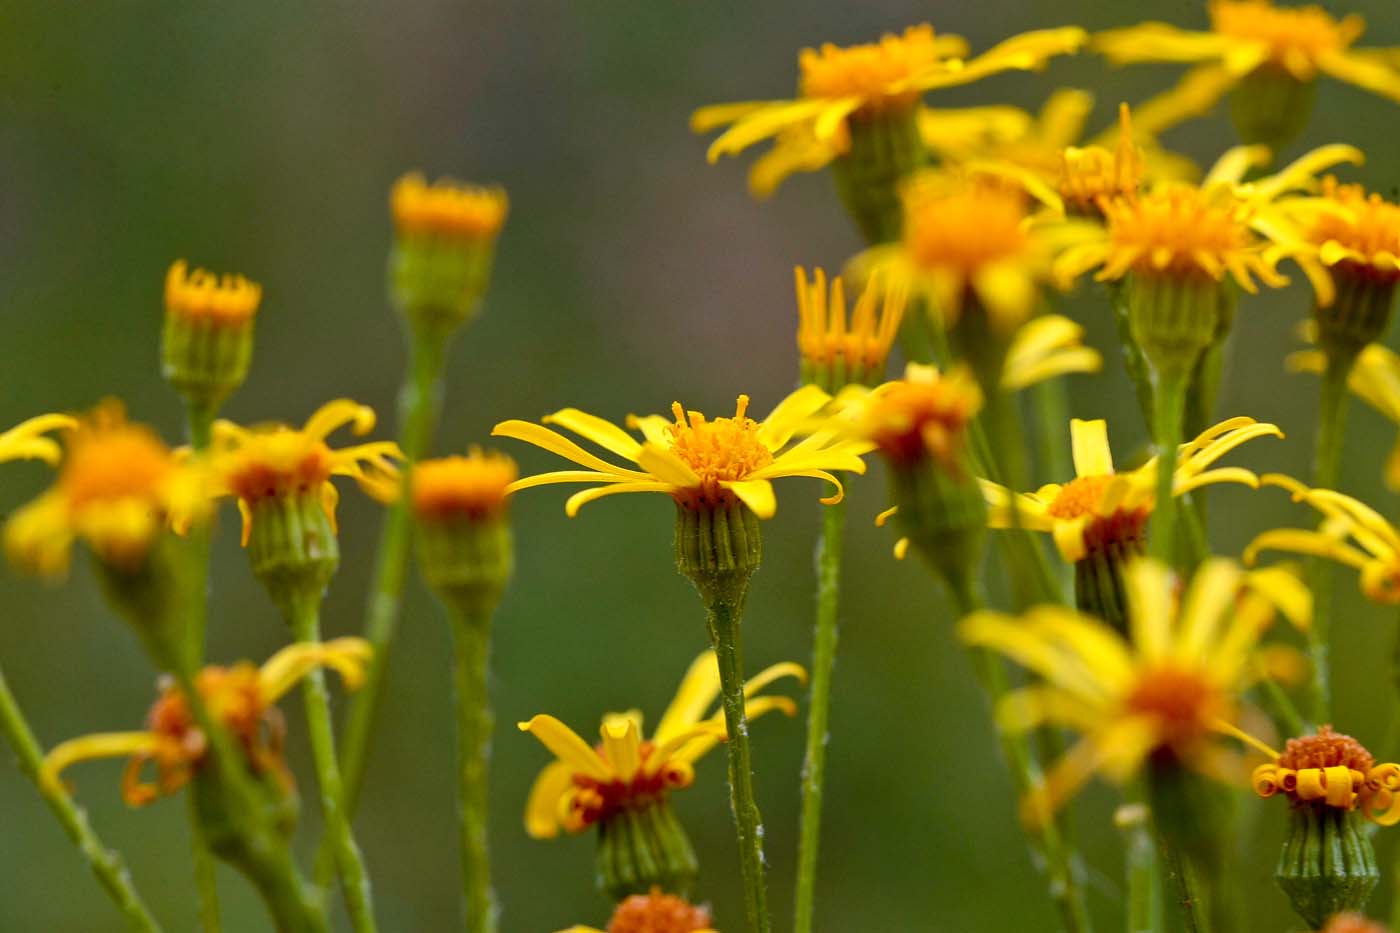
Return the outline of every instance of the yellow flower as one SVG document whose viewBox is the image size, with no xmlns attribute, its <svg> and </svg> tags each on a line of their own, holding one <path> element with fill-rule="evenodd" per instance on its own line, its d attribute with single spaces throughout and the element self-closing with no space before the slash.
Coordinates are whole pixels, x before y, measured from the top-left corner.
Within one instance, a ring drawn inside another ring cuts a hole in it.
<svg viewBox="0 0 1400 933">
<path fill-rule="evenodd" d="M 207 666 L 196 675 L 196 687 L 212 715 L 224 724 L 256 772 L 272 774 L 290 791 L 293 779 L 282 757 L 285 724 L 275 703 L 317 666 L 335 669 L 351 691 L 361 685 L 372 648 L 363 638 L 341 638 L 325 643 L 299 643 L 283 648 L 259 668 L 245 661 L 231 667 Z M 145 731 L 95 734 L 64 742 L 48 753 L 39 776 L 45 785 L 61 793 L 58 777 L 70 765 L 90 759 L 130 756 L 122 781 L 122 797 L 130 806 L 142 806 L 164 795 L 173 794 L 190 781 L 207 751 L 207 741 L 195 721 L 183 692 L 167 679 L 163 679 L 160 696 L 148 713 Z M 143 782 L 143 770 L 149 762 L 156 766 L 156 783 Z"/>
<path fill-rule="evenodd" d="M 1330 725 L 1323 725 L 1316 734 L 1288 740 L 1283 754 L 1253 742 L 1273 760 L 1254 769 L 1251 782 L 1257 795 L 1264 798 L 1283 793 L 1295 807 L 1311 803 L 1350 811 L 1360 807 L 1367 818 L 1383 826 L 1395 825 L 1400 819 L 1400 765 L 1393 763 L 1376 764 L 1371 753 L 1352 737 L 1335 732 Z"/>
<path fill-rule="evenodd" d="M 903 378 L 887 382 L 869 390 L 853 386 L 839 398 L 841 417 L 834 423 L 843 436 L 873 446 L 893 461 L 908 464 L 928 457 L 954 469 L 966 448 L 966 430 L 983 403 L 981 389 L 964 366 L 943 374 L 931 366 L 911 363 L 907 365 Z"/>
<path fill-rule="evenodd" d="M 1039 606 L 1017 617 L 989 611 L 972 614 L 959 625 L 963 641 L 1001 653 L 1034 673 L 1040 682 L 1011 692 L 997 711 L 1002 729 L 1027 731 L 1044 725 L 1065 726 L 1081 734 L 1080 740 L 1049 771 L 1042 785 L 1032 791 L 1022 803 L 1023 820 L 1040 825 L 1096 772 L 1119 784 L 1137 775 L 1147 762 L 1182 764 L 1213 776 L 1221 773 L 1223 751 L 1214 739 L 1221 734 L 1234 735 L 1239 693 L 1266 672 L 1274 657 L 1257 651 L 1259 638 L 1273 617 L 1275 586 L 1255 586 L 1230 560 L 1212 559 L 1203 564 L 1180 601 L 1173 576 L 1164 564 L 1144 559 L 1132 562 L 1125 571 L 1130 640 L 1096 619 L 1061 607 Z"/>
<path fill-rule="evenodd" d="M 1190 91 L 1197 109 L 1205 109 L 1226 91 L 1250 74 L 1274 71 L 1288 74 L 1300 83 L 1310 83 L 1321 73 L 1400 102 L 1400 72 L 1373 52 L 1351 48 L 1364 30 L 1363 18 L 1352 14 L 1338 21 L 1318 5 L 1280 9 L 1267 0 L 1212 0 L 1209 5 L 1212 28 L 1209 32 L 1186 31 L 1157 21 L 1096 34 L 1091 45 L 1116 64 L 1151 62 L 1203 63 L 1189 75 L 1196 85 Z"/>
<path fill-rule="evenodd" d="M 1014 36 L 977 57 L 965 60 L 969 48 L 961 36 L 937 35 L 927 24 L 907 28 L 902 35 L 884 35 L 878 43 L 841 47 L 830 44 L 800 52 L 800 97 L 794 100 L 746 102 L 702 107 L 691 116 L 691 128 L 699 134 L 732 123 L 708 148 L 709 162 L 737 153 L 760 141 L 776 137 L 775 147 L 754 165 L 749 185 L 756 196 L 768 196 L 791 171 L 817 171 L 849 148 L 849 121 L 865 121 L 893 112 L 909 112 L 927 91 L 971 83 L 998 71 L 1040 69 L 1050 57 L 1076 51 L 1087 38 L 1079 28 L 1050 29 Z"/>
<path fill-rule="evenodd" d="M 232 326 L 245 323 L 257 313 L 261 297 L 261 287 L 240 275 L 226 275 L 219 277 L 203 269 L 190 270 L 183 259 L 172 264 L 167 273 L 165 292 L 166 315 Z"/>
<path fill-rule="evenodd" d="M 511 458 L 494 451 L 486 451 L 473 447 L 467 456 L 457 456 L 419 461 L 412 467 L 411 498 L 413 512 L 422 520 L 439 520 L 457 517 L 482 518 L 500 514 L 505 509 L 510 484 L 518 478 L 518 468 Z"/>
<path fill-rule="evenodd" d="M 1049 484 L 1030 494 L 1018 494 L 1015 517 L 1011 511 L 1011 493 L 1004 487 L 988 481 L 981 482 L 989 508 L 988 523 L 993 528 L 1021 527 L 1051 533 L 1062 557 L 1071 564 L 1111 544 L 1131 544 L 1140 540 L 1155 503 L 1157 461 L 1155 457 L 1133 471 L 1115 472 L 1105 421 L 1072 419 L 1070 429 L 1076 477 L 1063 484 Z M 1210 468 L 1218 459 L 1244 443 L 1262 436 L 1284 437 L 1278 426 L 1239 416 L 1219 423 L 1179 449 L 1173 485 L 1173 495 L 1180 496 L 1212 483 L 1233 482 L 1257 488 L 1259 480 L 1253 472 L 1239 467 Z"/>
<path fill-rule="evenodd" d="M 1400 282 L 1400 206 L 1355 184 L 1340 184 L 1334 176 L 1326 176 L 1317 194 L 1282 198 L 1274 206 L 1273 219 L 1281 224 L 1274 236 L 1293 245 L 1292 256 L 1312 282 L 1320 307 L 1331 306 L 1336 298 L 1338 280 L 1359 279 L 1370 285 L 1391 287 Z"/>
<path fill-rule="evenodd" d="M 653 887 L 648 895 L 631 895 L 617 905 L 606 931 L 580 925 L 569 928 L 559 933 L 718 933 L 711 926 L 710 913 L 706 908 L 692 905 L 683 899 L 663 892 L 657 887 Z"/>
<path fill-rule="evenodd" d="M 78 421 L 70 416 L 61 414 L 46 414 L 31 418 L 0 434 L 0 463 L 24 459 L 37 459 L 53 465 L 59 462 L 63 451 L 58 443 L 45 435 L 59 431 L 67 431 L 77 427 Z"/>
<path fill-rule="evenodd" d="M 554 716 L 540 714 L 518 725 L 545 745 L 558 758 L 539 774 L 529 795 L 525 816 L 526 830 L 533 838 L 554 838 L 561 829 L 574 834 L 620 810 L 662 797 L 693 782 L 695 762 L 727 736 L 722 711 L 706 716 L 720 690 L 719 670 L 713 651 L 705 651 L 691 665 L 650 740 L 642 740 L 642 714 L 638 710 L 604 715 L 600 731 L 602 743 L 595 749 Z M 747 714 L 750 720 L 775 709 L 794 716 L 797 708 L 791 699 L 781 696 L 755 696 L 759 691 L 781 677 L 793 677 L 805 683 L 805 669 L 788 661 L 767 668 L 746 682 Z"/>
<path fill-rule="evenodd" d="M 1400 604 L 1400 532 L 1376 511 L 1358 500 L 1336 491 L 1310 488 L 1290 477 L 1278 474 L 1261 476 L 1261 483 L 1286 488 L 1295 501 L 1306 503 L 1319 511 L 1327 519 L 1321 530 L 1283 528 L 1267 531 L 1257 536 L 1245 550 L 1244 561 L 1252 565 L 1261 551 L 1270 549 L 1294 552 L 1329 559 L 1357 569 L 1360 573 L 1359 586 L 1368 599 L 1385 604 Z"/>
<path fill-rule="evenodd" d="M 459 184 L 445 179 L 429 185 L 422 174 L 414 172 L 402 176 L 391 189 L 391 211 L 397 230 L 403 234 L 421 234 L 473 240 L 495 239 L 508 213 L 509 202 L 505 191 L 499 187 L 487 188 Z"/>
<path fill-rule="evenodd" d="M 371 442 L 333 450 L 325 443 L 328 435 L 348 424 L 355 435 L 365 435 L 377 423 L 374 410 L 346 399 L 338 399 L 321 406 L 300 429 L 281 424 L 268 424 L 247 428 L 222 419 L 213 425 L 211 452 L 214 496 L 236 496 L 243 519 L 242 542 L 248 544 L 254 507 L 265 501 L 305 495 L 318 495 L 328 518 L 334 523 L 338 492 L 330 481 L 332 476 L 347 476 L 356 480 L 365 492 L 380 501 L 390 501 L 399 491 L 400 476 L 396 464 L 403 456 L 396 443 L 388 441 Z"/>
<path fill-rule="evenodd" d="M 1084 328 L 1062 315 L 1047 314 L 1031 319 L 1018 329 L 1010 344 L 1001 379 L 1002 388 L 1009 391 L 1018 391 L 1045 380 L 1068 374 L 1098 372 L 1102 367 L 1102 357 L 1094 348 L 1083 345 Z"/>
<path fill-rule="evenodd" d="M 73 541 L 83 538 L 103 562 L 126 569 L 136 568 L 145 558 L 156 537 L 172 526 L 179 528 L 204 514 L 204 472 L 199 464 L 180 459 L 147 426 L 129 423 L 122 403 L 108 399 L 80 420 L 54 415 L 32 420 L 0 437 L 0 450 L 8 446 L 14 455 L 54 459 L 53 441 L 36 435 L 42 430 L 71 427 L 57 479 L 50 489 L 11 517 L 5 528 L 5 547 L 12 561 L 39 574 L 56 577 L 67 571 Z"/>
<path fill-rule="evenodd" d="M 690 509 L 713 508 L 740 500 L 760 518 L 770 518 L 777 508 L 771 480 L 792 476 L 816 477 L 836 486 L 836 494 L 823 502 L 834 503 L 842 498 L 841 484 L 829 470 L 865 471 L 860 456 L 869 446 L 834 439 L 828 432 L 820 430 L 789 446 L 796 432 L 827 404 L 831 397 L 815 386 L 804 386 L 783 399 L 762 423 L 747 417 L 748 395 L 739 395 L 734 418 L 721 417 L 707 421 L 702 413 L 684 410 L 678 401 L 673 404 L 674 422 L 658 415 L 628 417 L 628 426 L 642 434 L 640 442 L 613 423 L 570 407 L 543 418 L 543 424 L 557 424 L 640 468 L 619 467 L 592 454 L 559 433 L 530 422 L 511 420 L 498 424 L 491 433 L 531 443 L 587 468 L 544 473 L 519 479 L 508 488 L 512 492 L 539 485 L 580 482 L 597 484 L 568 498 L 565 509 L 573 517 L 584 504 L 616 493 L 663 492 Z"/>
<path fill-rule="evenodd" d="M 1371 342 L 1361 351 L 1348 375 L 1348 386 L 1350 391 L 1400 427 L 1400 355 L 1381 344 Z M 1324 352 L 1313 349 L 1291 354 L 1287 361 L 1289 368 L 1294 371 L 1322 374 L 1326 368 L 1327 362 Z M 1391 490 L 1400 490 L 1400 436 L 1398 436 L 1385 465 L 1385 481 Z M 1308 327 L 1309 333 L 1316 328 Z"/>
<path fill-rule="evenodd" d="M 850 383 L 866 384 L 883 381 L 887 359 L 903 318 L 908 288 L 903 282 L 882 283 L 876 275 L 870 276 L 848 320 L 842 278 L 831 278 L 829 296 L 824 270 L 814 269 L 812 282 L 808 282 L 805 270 L 796 266 L 795 273 L 799 318 L 797 338 L 804 380 L 831 391 Z"/>
</svg>

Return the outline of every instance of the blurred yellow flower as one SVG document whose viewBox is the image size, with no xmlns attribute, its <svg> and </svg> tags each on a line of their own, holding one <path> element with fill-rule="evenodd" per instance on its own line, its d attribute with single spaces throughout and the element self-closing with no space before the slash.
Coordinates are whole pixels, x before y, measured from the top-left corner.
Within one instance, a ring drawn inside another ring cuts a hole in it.
<svg viewBox="0 0 1400 933">
<path fill-rule="evenodd" d="M 238 325 L 246 322 L 256 314 L 261 300 L 261 287 L 240 275 L 224 275 L 220 277 L 203 269 L 189 270 L 186 260 L 173 262 L 167 273 L 165 288 L 166 315 L 227 325 Z"/>
<path fill-rule="evenodd" d="M 810 284 L 804 269 L 796 267 L 795 274 L 799 319 L 797 338 L 804 382 L 814 383 L 828 392 L 838 390 L 848 384 L 870 384 L 883 381 L 887 359 L 903 318 L 907 296 L 907 285 L 901 281 L 885 282 L 877 275 L 870 275 L 848 319 L 842 277 L 831 278 L 829 289 L 825 272 L 817 267 Z"/>
<path fill-rule="evenodd" d="M 1355 282 L 1369 288 L 1394 288 L 1400 281 L 1400 206 L 1356 184 L 1340 184 L 1334 176 L 1326 176 L 1318 193 L 1282 198 L 1274 206 L 1271 217 L 1280 224 L 1274 238 L 1292 245 L 1291 255 L 1310 278 L 1320 306 L 1327 307 L 1335 302 L 1338 288 Z M 1385 294 L 1384 301 L 1389 302 L 1394 291 Z"/>
<path fill-rule="evenodd" d="M 514 461 L 506 455 L 473 447 L 466 456 L 456 456 L 419 461 L 412 467 L 411 500 L 413 511 L 420 520 L 438 520 L 457 517 L 480 518 L 499 514 L 506 506 L 510 484 L 518 478 L 518 469 Z"/>
<path fill-rule="evenodd" d="M 634 807 L 693 783 L 695 762 L 727 737 L 723 712 L 706 715 L 720 692 L 720 674 L 714 651 L 707 651 L 695 658 L 650 740 L 642 740 L 642 714 L 639 710 L 604 715 L 600 731 L 602 742 L 595 749 L 554 716 L 541 714 L 518 724 L 520 729 L 531 733 L 557 757 L 538 776 L 529 795 L 525 817 L 526 829 L 533 838 L 554 838 L 561 829 L 575 834 L 621 810 Z M 794 677 L 805 684 L 807 672 L 798 664 L 788 662 L 772 665 L 745 682 L 747 716 L 751 720 L 775 709 L 794 716 L 797 707 L 790 698 L 776 695 L 756 696 L 766 686 L 783 677 Z"/>
<path fill-rule="evenodd" d="M 1221 776 L 1225 751 L 1215 739 L 1222 734 L 1234 736 L 1239 694 L 1275 663 L 1273 655 L 1258 651 L 1258 641 L 1274 615 L 1273 586 L 1254 586 L 1232 561 L 1212 558 L 1202 565 L 1184 594 L 1178 598 L 1176 582 L 1166 565 L 1142 558 L 1125 569 L 1129 614 L 1128 640 L 1099 620 L 1065 608 L 1041 605 L 1017 617 L 990 611 L 974 613 L 959 625 L 961 637 L 970 644 L 1001 653 L 1031 671 L 1040 681 L 1009 693 L 997 712 L 1002 729 L 1022 731 L 1049 725 L 1068 727 L 1082 736 L 1022 803 L 1022 818 L 1031 825 L 1042 824 L 1096 772 L 1119 784 L 1137 775 L 1148 761 L 1184 765 L 1212 776 Z"/>
<path fill-rule="evenodd" d="M 1094 348 L 1083 345 L 1084 328 L 1063 315 L 1046 314 L 1030 319 L 1018 329 L 1009 346 L 1001 380 L 1002 389 L 1018 391 L 1045 380 L 1066 374 L 1098 372 L 1102 367 L 1102 357 Z"/>
<path fill-rule="evenodd" d="M 555 431 L 530 422 L 511 420 L 497 424 L 491 433 L 528 442 L 589 469 L 547 472 L 517 480 L 509 488 L 512 492 L 539 485 L 580 482 L 600 484 L 570 496 L 564 508 L 573 517 L 584 504 L 613 494 L 647 492 L 663 493 L 691 509 L 713 508 L 740 500 L 760 518 L 770 518 L 777 509 L 771 480 L 796 476 L 819 478 L 836 487 L 835 495 L 823 502 L 839 502 L 843 488 L 831 469 L 863 473 L 866 467 L 860 457 L 870 447 L 817 430 L 789 447 L 789 442 L 831 399 L 823 390 L 808 384 L 783 399 L 761 423 L 747 417 L 748 395 L 739 395 L 734 416 L 707 420 L 702 413 L 684 410 L 679 402 L 673 403 L 673 421 L 658 415 L 628 416 L 628 426 L 643 435 L 640 442 L 611 422 L 569 407 L 542 418 L 543 424 L 558 424 L 641 469 L 622 468 L 597 457 Z"/>
<path fill-rule="evenodd" d="M 664 893 L 656 886 L 647 894 L 631 895 L 617 905 L 606 931 L 578 924 L 559 933 L 718 933 L 711 926 L 710 912 L 706 908 L 692 905 L 680 897 Z"/>
<path fill-rule="evenodd" d="M 397 230 L 403 234 L 422 234 L 471 240 L 495 239 L 508 213 L 509 201 L 505 191 L 498 187 L 487 188 L 465 185 L 444 179 L 430 185 L 421 173 L 414 172 L 402 176 L 393 186 L 390 197 L 391 211 Z"/>
</svg>

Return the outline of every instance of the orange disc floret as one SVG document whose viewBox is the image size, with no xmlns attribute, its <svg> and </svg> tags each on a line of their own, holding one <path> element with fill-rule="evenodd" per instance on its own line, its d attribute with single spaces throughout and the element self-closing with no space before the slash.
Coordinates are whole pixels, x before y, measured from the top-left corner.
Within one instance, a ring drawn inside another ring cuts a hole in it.
<svg viewBox="0 0 1400 933">
<path fill-rule="evenodd" d="M 459 517 L 482 518 L 498 514 L 505 509 L 509 485 L 518 477 L 518 468 L 512 459 L 500 453 L 473 448 L 466 457 L 456 456 L 421 461 L 413 467 L 411 500 L 415 514 L 422 520 L 442 520 Z"/>
<path fill-rule="evenodd" d="M 1069 147 L 1061 151 L 1058 190 L 1068 212 L 1084 215 L 1098 215 L 1100 211 L 1099 200 L 1106 197 L 1122 197 L 1136 194 L 1145 172 L 1145 161 L 1142 151 L 1133 141 L 1129 108 L 1125 103 L 1120 108 L 1120 131 L 1118 143 L 1113 151 L 1097 146 Z"/>
<path fill-rule="evenodd" d="M 757 471 L 773 463 L 773 452 L 762 442 L 759 423 L 746 415 L 750 397 L 741 394 L 737 399 L 735 416 L 719 417 L 707 421 L 702 413 L 694 411 L 687 412 L 678 401 L 671 406 L 675 422 L 666 428 L 671 451 L 699 477 L 698 483 L 677 493 L 678 501 L 690 506 L 727 504 L 734 495 L 722 486 L 723 482 L 742 481 Z"/>
<path fill-rule="evenodd" d="M 1277 762 L 1279 766 L 1296 770 L 1312 768 L 1322 769 L 1342 766 L 1367 774 L 1375 764 L 1372 754 L 1353 737 L 1334 731 L 1331 725 L 1323 725 L 1315 735 L 1289 739 Z"/>
<path fill-rule="evenodd" d="M 800 91 L 803 97 L 833 99 L 858 96 L 869 111 L 910 106 L 919 98 L 919 90 L 899 87 L 899 83 L 936 66 L 944 56 L 930 24 L 907 27 L 901 35 L 885 34 L 876 42 L 843 47 L 827 42 L 818 49 L 806 48 L 799 53 Z"/>
<path fill-rule="evenodd" d="M 1323 178 L 1320 196 L 1341 209 L 1319 211 L 1306 232 L 1308 240 L 1322 249 L 1321 259 L 1333 267 L 1388 283 L 1400 282 L 1400 206 L 1384 199 L 1378 193 L 1369 193 L 1360 185 L 1339 183 L 1334 176 Z"/>
<path fill-rule="evenodd" d="M 653 887 L 648 895 L 631 895 L 618 904 L 607 928 L 608 933 L 693 933 L 710 929 L 711 920 L 709 911 L 703 907 L 691 905 L 681 898 L 661 892 L 659 888 Z"/>
<path fill-rule="evenodd" d="M 1095 515 L 1104 492 L 1113 479 L 1112 473 L 1078 477 L 1064 484 L 1047 508 L 1047 512 L 1052 518 L 1071 519 Z"/>
<path fill-rule="evenodd" d="M 917 269 L 953 269 L 969 280 L 976 271 L 996 263 L 1012 261 L 1025 254 L 1029 246 L 1025 197 L 1012 187 L 992 180 L 965 180 L 926 175 L 907 185 L 903 193 L 904 218 L 904 243 L 912 265 Z"/>
<path fill-rule="evenodd" d="M 1129 198 L 1104 199 L 1099 203 L 1108 221 L 1112 252 L 1099 278 L 1114 280 L 1130 269 L 1138 274 L 1151 276 L 1223 278 L 1228 271 L 1242 285 L 1254 289 L 1250 272 L 1271 283 L 1284 284 L 1271 263 L 1254 250 L 1245 207 L 1231 196 L 1188 186 L 1178 186 Z"/>
<path fill-rule="evenodd" d="M 186 261 L 178 259 L 168 270 L 165 287 L 165 303 L 167 314 L 188 319 L 197 319 L 225 325 L 235 325 L 245 323 L 255 315 L 259 307 L 262 287 L 242 276 L 225 274 L 221 277 L 201 268 L 190 270 Z"/>
<path fill-rule="evenodd" d="M 1321 933 L 1387 933 L 1387 928 L 1382 924 L 1371 920 L 1360 913 L 1348 912 L 1331 916 Z"/>
<path fill-rule="evenodd" d="M 325 442 L 296 430 L 279 426 L 265 431 L 251 433 L 225 469 L 224 480 L 231 493 L 250 506 L 264 500 L 319 492 L 332 475 L 332 453 Z"/>
<path fill-rule="evenodd" d="M 633 774 L 627 775 L 616 772 L 606 780 L 576 773 L 572 782 L 578 789 L 571 802 L 565 825 L 570 832 L 579 832 L 622 811 L 644 809 L 663 799 L 669 791 L 688 787 L 694 780 L 694 771 L 690 765 L 666 760 L 659 768 L 648 766 L 657 749 L 652 741 L 643 741 L 639 749 L 639 765 Z M 599 745 L 594 748 L 604 761 L 608 761 L 605 746 Z"/>
<path fill-rule="evenodd" d="M 1214 0 L 1208 7 L 1213 29 L 1216 33 L 1235 39 L 1266 44 L 1268 51 L 1268 65 L 1286 69 L 1297 78 L 1310 78 L 1316 71 L 1318 58 L 1347 49 L 1364 32 L 1364 20 L 1352 14 L 1339 21 L 1318 5 L 1284 8 L 1275 7 L 1270 0 Z"/>
<path fill-rule="evenodd" d="M 1133 713 L 1153 717 L 1164 749 L 1179 753 L 1188 751 L 1192 744 L 1212 732 L 1212 724 L 1222 718 L 1229 702 L 1217 686 L 1210 682 L 1201 671 L 1185 669 L 1164 665 L 1143 670 L 1127 697 L 1125 706 Z"/>
<path fill-rule="evenodd" d="M 862 432 L 888 457 L 902 463 L 911 463 L 928 456 L 949 467 L 955 465 L 963 445 L 966 428 L 981 407 L 981 393 L 971 376 L 960 370 L 946 376 L 929 369 L 912 367 L 906 378 L 885 384 L 873 392 L 862 417 Z"/>
<path fill-rule="evenodd" d="M 487 188 L 464 185 L 443 178 L 430 186 L 422 174 L 414 172 L 405 175 L 396 182 L 391 191 L 391 210 L 396 227 L 400 233 L 437 235 L 474 240 L 492 239 L 497 235 L 508 212 L 509 202 L 505 191 L 498 187 Z"/>
<path fill-rule="evenodd" d="M 59 479 L 70 512 L 78 512 L 92 503 L 129 499 L 158 500 L 165 485 L 177 469 L 172 453 L 151 428 L 126 421 L 125 408 L 119 401 L 110 399 L 103 402 L 87 417 L 81 420 L 69 440 Z"/>
</svg>

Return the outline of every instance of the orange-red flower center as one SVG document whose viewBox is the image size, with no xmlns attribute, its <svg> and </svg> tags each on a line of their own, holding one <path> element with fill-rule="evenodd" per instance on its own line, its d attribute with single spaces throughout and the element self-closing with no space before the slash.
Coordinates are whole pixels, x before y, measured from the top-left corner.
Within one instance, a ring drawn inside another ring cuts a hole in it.
<svg viewBox="0 0 1400 933">
<path fill-rule="evenodd" d="M 318 492 L 332 473 L 332 453 L 324 442 L 289 428 L 277 427 L 249 436 L 234 456 L 224 478 L 231 492 L 250 506 L 271 498 L 282 498 Z"/>
<path fill-rule="evenodd" d="M 1295 770 L 1314 768 L 1319 769 L 1342 766 L 1367 774 L 1374 765 L 1374 759 L 1370 752 L 1353 737 L 1334 731 L 1330 725 L 1323 725 L 1315 735 L 1289 739 L 1277 762 L 1279 766 Z"/>
<path fill-rule="evenodd" d="M 518 470 L 513 460 L 503 455 L 474 451 L 469 457 L 458 456 L 422 461 L 414 466 L 412 478 L 412 503 L 414 511 L 420 520 L 438 521 L 454 518 L 479 519 L 498 514 L 504 509 L 507 497 L 507 486 L 517 478 Z"/>
<path fill-rule="evenodd" d="M 1026 253 L 1030 243 L 1025 224 L 1027 219 L 1025 197 L 1004 184 L 929 178 L 911 183 L 904 191 L 904 243 L 908 256 L 916 268 L 926 270 L 947 270 L 969 279 L 978 271 L 1000 262 L 1014 262 Z"/>
<path fill-rule="evenodd" d="M 816 49 L 803 49 L 799 56 L 801 94 L 805 97 L 833 99 L 857 97 L 862 99 L 864 108 L 875 110 L 910 106 L 918 97 L 919 91 L 890 87 L 936 65 L 942 57 L 931 26 L 925 24 L 906 28 L 902 35 L 885 34 L 878 42 L 842 47 L 827 43 Z"/>
<path fill-rule="evenodd" d="M 648 741 L 640 744 L 641 767 L 631 776 L 619 776 L 603 781 L 581 774 L 574 774 L 573 783 L 579 789 L 573 800 L 573 809 L 568 822 L 572 830 L 577 831 L 627 809 L 642 809 L 662 799 L 669 790 L 687 786 L 694 777 L 688 769 L 667 763 L 657 770 L 647 767 L 648 760 L 655 752 L 655 745 Z M 606 761 L 606 749 L 600 745 L 595 749 Z"/>
<path fill-rule="evenodd" d="M 60 485 L 70 506 L 76 509 L 93 502 L 134 498 L 155 499 L 176 468 L 170 451 L 154 433 L 143 426 L 127 423 L 119 405 L 103 405 L 81 424 L 69 444 L 60 479 Z"/>
<path fill-rule="evenodd" d="M 710 928 L 711 920 L 708 910 L 702 907 L 692 905 L 678 897 L 662 893 L 659 888 L 653 887 L 648 895 L 632 895 L 618 904 L 608 927 L 608 933 L 693 933 Z"/>
<path fill-rule="evenodd" d="M 720 417 L 708 421 L 700 412 L 686 412 L 678 402 L 673 403 L 674 423 L 666 428 L 671 451 L 699 477 L 698 486 L 678 493 L 679 500 L 691 506 L 728 504 L 733 501 L 732 495 L 722 486 L 723 482 L 744 480 L 773 462 L 773 453 L 759 438 L 760 424 L 746 415 L 749 399 L 748 395 L 739 395 L 734 418 Z"/>
<path fill-rule="evenodd" d="M 1210 731 L 1211 723 L 1221 718 L 1228 704 L 1220 690 L 1199 672 L 1164 665 L 1143 672 L 1127 698 L 1126 707 L 1132 712 L 1153 718 L 1159 738 L 1158 749 L 1181 750 Z"/>
</svg>

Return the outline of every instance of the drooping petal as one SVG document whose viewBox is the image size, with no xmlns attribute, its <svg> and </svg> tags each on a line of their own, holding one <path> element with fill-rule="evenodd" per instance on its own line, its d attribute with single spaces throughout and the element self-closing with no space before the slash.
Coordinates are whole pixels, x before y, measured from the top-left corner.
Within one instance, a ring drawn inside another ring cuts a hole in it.
<svg viewBox="0 0 1400 933">
<path fill-rule="evenodd" d="M 596 751 L 559 719 L 546 714 L 539 714 L 525 722 L 517 723 L 520 730 L 531 734 L 543 744 L 562 762 L 568 765 L 574 772 L 602 781 L 610 780 L 613 774 Z"/>
<path fill-rule="evenodd" d="M 625 477 L 647 479 L 646 474 L 611 464 L 592 454 L 558 433 L 540 425 L 520 420 L 509 420 L 497 424 L 492 431 L 492 436 L 504 436 L 529 443 L 590 469 Z"/>
<path fill-rule="evenodd" d="M 547 839 L 557 837 L 560 828 L 558 817 L 560 797 L 572 786 L 574 772 L 570 765 L 559 759 L 547 765 L 536 778 L 528 797 L 525 812 L 525 825 L 528 835 L 536 839 Z"/>
<path fill-rule="evenodd" d="M 720 484 L 734 493 L 751 511 L 761 519 L 771 518 L 776 513 L 776 499 L 772 483 L 764 478 L 741 481 L 727 481 Z"/>
<path fill-rule="evenodd" d="M 683 678 L 673 699 L 659 721 L 652 741 L 658 744 L 664 743 L 677 734 L 693 726 L 702 719 L 720 691 L 720 677 L 717 663 L 713 651 L 707 650 L 699 655 L 691 664 Z"/>
<path fill-rule="evenodd" d="M 565 510 L 568 517 L 576 517 L 582 506 L 601 498 L 617 494 L 632 493 L 645 493 L 649 492 L 671 494 L 675 488 L 667 483 L 627 481 L 580 491 L 565 501 Z"/>
</svg>

